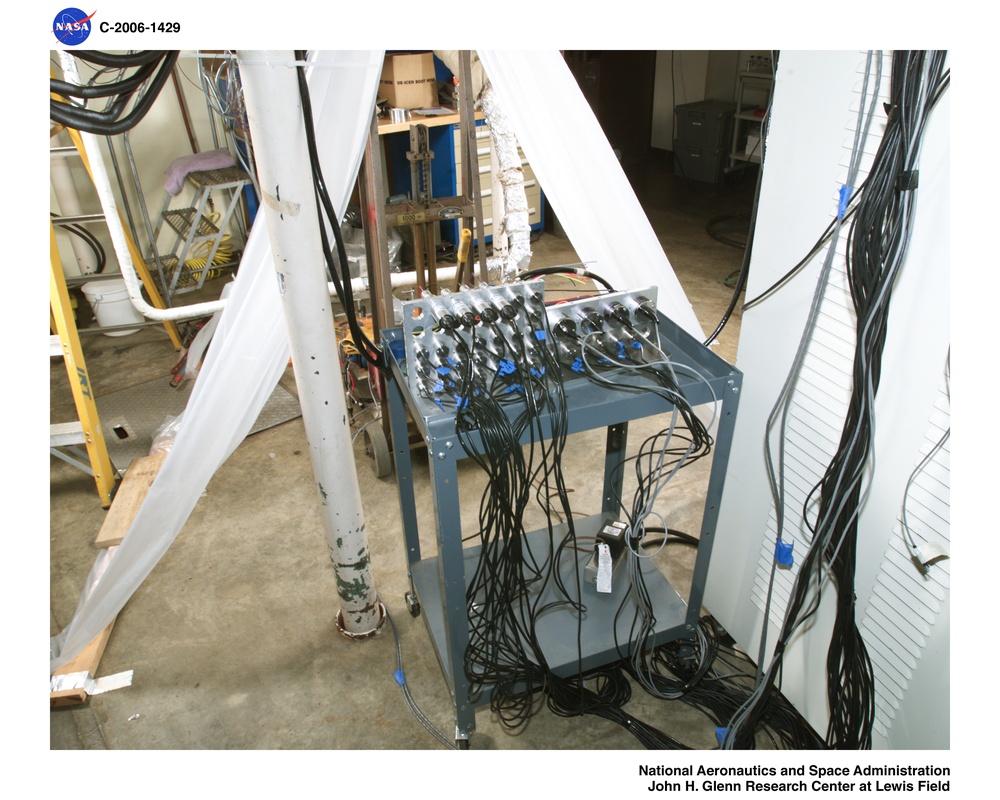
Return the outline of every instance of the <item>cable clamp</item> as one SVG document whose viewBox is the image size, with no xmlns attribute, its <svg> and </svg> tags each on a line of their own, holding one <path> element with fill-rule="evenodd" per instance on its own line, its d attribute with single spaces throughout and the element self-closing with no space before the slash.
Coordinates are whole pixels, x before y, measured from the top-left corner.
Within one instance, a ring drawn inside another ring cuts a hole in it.
<svg viewBox="0 0 1000 800">
<path fill-rule="evenodd" d="M 900 173 L 896 178 L 896 190 L 902 192 L 909 191 L 913 191 L 918 188 L 919 180 L 919 170 L 912 170 Z"/>
</svg>

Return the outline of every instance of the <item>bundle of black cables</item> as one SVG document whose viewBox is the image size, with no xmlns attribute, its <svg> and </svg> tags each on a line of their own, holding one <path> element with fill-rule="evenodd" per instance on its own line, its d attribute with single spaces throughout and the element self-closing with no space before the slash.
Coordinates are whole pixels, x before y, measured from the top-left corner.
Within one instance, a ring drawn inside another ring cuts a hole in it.
<svg viewBox="0 0 1000 800">
<path fill-rule="evenodd" d="M 854 584 L 858 511 L 862 501 L 862 473 L 870 457 L 874 436 L 874 400 L 880 384 L 882 358 L 893 286 L 904 261 L 910 239 L 918 182 L 917 165 L 926 117 L 948 83 L 944 51 L 906 51 L 894 53 L 888 123 L 850 230 L 847 271 L 856 316 L 857 345 L 853 369 L 854 384 L 840 447 L 815 491 L 819 500 L 816 526 L 827 525 L 841 534 L 829 539 L 825 554 L 837 585 L 837 614 L 827 662 L 830 721 L 826 742 L 833 748 L 870 748 L 874 709 L 874 679 L 868 654 L 855 621 Z"/>
<path fill-rule="evenodd" d="M 561 499 L 563 514 L 571 520 L 561 472 L 561 454 L 566 435 L 566 401 L 559 370 L 544 346 L 529 354 L 523 338 L 509 333 L 499 322 L 491 326 L 499 345 L 519 366 L 515 374 L 475 384 L 473 370 L 483 335 L 472 329 L 466 346 L 456 331 L 454 353 L 464 349 L 461 383 L 456 386 L 456 432 L 466 452 L 486 473 L 488 480 L 480 505 L 480 556 L 468 583 L 467 602 L 471 638 L 465 655 L 465 671 L 474 697 L 490 686 L 492 711 L 511 729 L 524 725 L 537 707 L 538 695 L 549 687 L 552 676 L 534 628 L 539 616 L 559 604 L 576 605 L 575 592 L 559 583 L 557 557 L 562 542 L 555 537 L 550 509 L 546 509 L 549 539 L 537 541 L 533 549 L 525 534 L 523 517 L 537 482 L 552 487 L 542 495 Z M 505 409 L 506 397 L 515 393 L 525 408 L 513 418 Z M 541 602 L 549 585 L 559 586 L 556 601 Z M 552 437 L 544 436 L 540 426 L 544 415 L 552 421 Z M 547 325 L 544 313 L 537 313 L 532 325 Z M 573 539 L 573 524 L 564 538 Z M 520 387 L 516 393 L 506 391 L 512 387 Z"/>
<path fill-rule="evenodd" d="M 363 331 L 356 314 L 349 266 L 341 229 L 341 219 L 333 205 L 322 172 L 316 139 L 311 100 L 304 66 L 307 56 L 306 51 L 295 51 L 299 92 L 308 151 L 315 189 L 317 207 L 320 218 L 320 231 L 324 256 L 331 279 L 341 305 L 347 317 L 349 329 L 355 346 L 368 363 L 380 370 L 386 370 L 387 364 L 383 351 Z M 340 263 L 334 261 L 333 252 L 326 229 L 327 225 L 332 229 Z"/>
<path fill-rule="evenodd" d="M 94 77 L 84 86 L 53 78 L 50 82 L 50 120 L 70 128 L 97 135 L 117 135 L 132 129 L 145 117 L 170 76 L 180 51 L 142 51 L 120 54 L 82 50 L 73 52 L 75 58 L 100 68 Z M 103 83 L 98 79 L 108 71 L 116 73 L 115 80 Z M 106 101 L 102 108 L 97 109 L 87 106 L 98 99 Z"/>
<path fill-rule="evenodd" d="M 944 51 L 898 51 L 893 53 L 890 93 L 885 131 L 855 208 L 850 228 L 846 270 L 856 318 L 856 345 L 851 396 L 839 446 L 822 477 L 806 500 L 804 512 L 814 540 L 799 568 L 772 660 L 750 700 L 735 716 L 730 747 L 749 747 L 773 688 L 786 647 L 802 624 L 817 611 L 819 590 L 831 580 L 836 588 L 836 612 L 827 662 L 827 691 L 831 717 L 824 744 L 833 749 L 870 749 L 874 717 L 874 679 L 871 661 L 855 620 L 855 582 L 858 516 L 864 501 L 863 477 L 872 456 L 874 432 L 874 403 L 880 381 L 882 356 L 893 288 L 903 264 L 910 238 L 918 184 L 918 162 L 925 123 L 950 81 Z"/>
<path fill-rule="evenodd" d="M 705 714 L 719 728 L 723 728 L 751 694 L 754 679 L 752 663 L 745 654 L 736 650 L 731 643 L 723 643 L 724 633 L 712 617 L 706 616 L 699 619 L 700 637 L 695 640 L 676 640 L 654 648 L 649 657 L 651 668 L 645 677 L 653 679 L 657 696 L 669 695 Z M 775 749 L 820 749 L 823 745 L 822 738 L 777 689 L 773 689 L 767 703 L 763 707 L 758 727 L 761 743 Z"/>
</svg>

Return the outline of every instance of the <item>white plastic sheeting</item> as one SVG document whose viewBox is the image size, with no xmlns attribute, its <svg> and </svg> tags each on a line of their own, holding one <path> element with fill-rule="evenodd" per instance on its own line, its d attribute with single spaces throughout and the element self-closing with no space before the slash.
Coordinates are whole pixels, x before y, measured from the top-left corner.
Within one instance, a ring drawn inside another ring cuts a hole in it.
<svg viewBox="0 0 1000 800">
<path fill-rule="evenodd" d="M 50 666 L 53 671 L 71 660 L 112 621 L 176 538 L 213 474 L 244 439 L 273 390 L 287 364 L 290 352 L 266 226 L 261 220 L 251 231 L 236 279 L 172 447 L 121 545 L 110 560 L 94 565 L 104 570 L 99 581 L 91 579 L 70 624 L 50 642 Z M 308 75 L 324 177 L 336 208 L 345 209 L 360 166 L 364 144 L 369 132 L 383 58 L 383 51 L 334 51 L 317 54 Z M 108 219 L 118 218 L 115 209 L 103 208 Z"/>
<path fill-rule="evenodd" d="M 705 335 L 680 284 L 599 123 L 559 51 L 479 50 L 478 56 L 546 196 L 553 207 L 580 260 L 620 290 L 657 285 L 658 308 L 680 326 L 701 341 Z"/>
</svg>

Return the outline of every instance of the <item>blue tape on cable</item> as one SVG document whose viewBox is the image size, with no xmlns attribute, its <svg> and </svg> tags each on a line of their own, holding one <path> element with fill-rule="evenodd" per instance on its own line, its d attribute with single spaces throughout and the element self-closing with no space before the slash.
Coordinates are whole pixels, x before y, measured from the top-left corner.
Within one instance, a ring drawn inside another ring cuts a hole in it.
<svg viewBox="0 0 1000 800">
<path fill-rule="evenodd" d="M 585 372 L 583 362 L 581 358 L 576 358 L 573 362 L 570 367 L 571 370 L 578 373 L 582 373 Z"/>
<path fill-rule="evenodd" d="M 846 213 L 848 203 L 852 192 L 852 188 L 846 185 L 841 185 L 839 192 L 838 218 L 843 219 Z"/>
<path fill-rule="evenodd" d="M 726 738 L 729 732 L 729 729 L 725 727 L 716 727 L 715 731 L 717 740 L 720 747 L 724 744 Z"/>
<path fill-rule="evenodd" d="M 516 371 L 516 365 L 507 359 L 502 359 L 499 364 L 497 370 L 497 374 L 501 376 L 506 376 Z"/>
<path fill-rule="evenodd" d="M 787 566 L 792 566 L 794 562 L 793 557 L 793 551 L 794 541 L 785 542 L 783 541 L 777 541 L 775 549 L 775 559 L 780 565 Z"/>
<path fill-rule="evenodd" d="M 541 367 L 543 368 L 540 370 L 533 368 L 530 369 L 530 373 L 533 377 L 540 378 L 544 376 L 545 372 L 545 367 Z"/>
<path fill-rule="evenodd" d="M 394 671 L 393 676 L 396 681 L 398 685 L 403 686 L 406 684 L 404 672 L 402 669 Z"/>
<path fill-rule="evenodd" d="M 457 367 L 459 366 L 457 361 L 455 361 L 453 357 L 448 356 L 446 359 L 449 364 L 453 367 Z"/>
<path fill-rule="evenodd" d="M 447 367 L 441 366 L 437 368 L 437 373 L 442 376 L 450 375 L 451 370 Z"/>
<path fill-rule="evenodd" d="M 542 341 L 546 340 L 546 332 L 543 330 L 535 330 L 534 334 L 537 340 Z"/>
<path fill-rule="evenodd" d="M 440 381 L 436 381 L 433 387 L 434 393 L 439 393 L 443 392 L 444 388 L 444 383 Z"/>
<path fill-rule="evenodd" d="M 642 349 L 642 345 L 639 341 L 633 340 L 631 344 L 632 349 L 640 350 Z"/>
</svg>

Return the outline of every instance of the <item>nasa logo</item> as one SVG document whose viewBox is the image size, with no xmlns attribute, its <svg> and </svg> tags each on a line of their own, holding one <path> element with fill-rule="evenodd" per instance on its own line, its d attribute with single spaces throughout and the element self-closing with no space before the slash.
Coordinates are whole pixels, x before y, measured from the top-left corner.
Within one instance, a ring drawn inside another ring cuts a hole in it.
<svg viewBox="0 0 1000 800">
<path fill-rule="evenodd" d="M 58 12 L 53 23 L 53 33 L 59 43 L 68 46 L 80 45 L 89 37 L 91 30 L 91 20 L 96 12 L 87 15 L 82 10 L 70 7 Z"/>
</svg>

